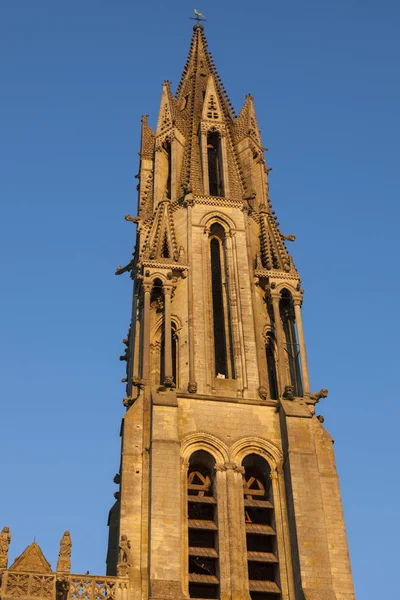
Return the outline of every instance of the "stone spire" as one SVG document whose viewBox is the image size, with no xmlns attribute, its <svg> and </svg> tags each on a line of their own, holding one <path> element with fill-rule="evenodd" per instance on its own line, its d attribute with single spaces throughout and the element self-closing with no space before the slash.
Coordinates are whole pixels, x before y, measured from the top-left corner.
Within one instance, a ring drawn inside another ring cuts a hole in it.
<svg viewBox="0 0 400 600">
<path fill-rule="evenodd" d="M 204 115 L 204 105 L 208 102 L 207 93 L 212 85 L 215 95 L 215 103 L 219 106 L 221 113 L 217 117 L 224 126 L 223 134 L 227 136 L 227 156 L 230 167 L 229 177 L 231 181 L 231 190 L 239 199 L 243 191 L 243 187 L 240 176 L 240 167 L 237 163 L 234 151 L 234 110 L 209 50 L 202 24 L 196 24 L 193 29 L 193 33 L 188 56 L 176 94 L 177 107 L 181 115 L 185 136 L 187 140 L 181 175 L 181 182 L 182 190 L 190 189 L 195 193 L 205 193 L 201 173 L 201 157 L 199 143 L 199 131 Z"/>
</svg>

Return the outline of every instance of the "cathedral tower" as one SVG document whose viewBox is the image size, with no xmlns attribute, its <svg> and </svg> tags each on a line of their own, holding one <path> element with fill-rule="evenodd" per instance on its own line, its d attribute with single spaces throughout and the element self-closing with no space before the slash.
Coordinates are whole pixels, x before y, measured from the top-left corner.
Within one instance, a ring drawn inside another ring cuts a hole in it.
<svg viewBox="0 0 400 600">
<path fill-rule="evenodd" d="M 168 81 L 164 82 L 156 130 L 143 116 L 140 153 L 138 217 L 124 217 L 138 226 L 134 259 L 116 273 L 130 272 L 134 283 L 132 319 L 122 360 L 126 361 L 126 412 L 122 424 L 121 469 L 115 481 L 121 486 L 109 518 L 110 538 L 107 563 L 108 575 L 129 578 L 129 599 L 219 598 L 223 600 L 354 600 L 354 596 L 338 479 L 330 436 L 315 413 L 315 404 L 328 394 L 326 390 L 311 394 L 301 313 L 303 297 L 300 278 L 285 243 L 295 237 L 282 235 L 270 200 L 267 167 L 252 96 L 248 95 L 240 114 L 236 117 L 208 47 L 201 23 L 195 25 L 188 58 L 175 96 Z"/>
</svg>

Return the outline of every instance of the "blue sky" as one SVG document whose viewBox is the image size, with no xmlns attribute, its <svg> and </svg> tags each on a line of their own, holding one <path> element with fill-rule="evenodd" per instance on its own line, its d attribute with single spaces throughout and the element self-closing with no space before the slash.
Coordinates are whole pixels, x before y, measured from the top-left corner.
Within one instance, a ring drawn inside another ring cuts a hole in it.
<svg viewBox="0 0 400 600">
<path fill-rule="evenodd" d="M 128 276 L 114 278 L 115 266 L 128 262 L 133 248 L 135 227 L 123 220 L 125 213 L 135 214 L 140 118 L 146 112 L 155 126 L 163 79 L 177 84 L 188 52 L 192 23 L 188 19 L 194 6 L 183 1 L 138 3 L 131 0 L 2 0 L 0 8 L 0 110 L 1 286 L 0 305 L 2 408 L 0 526 L 11 525 L 13 559 L 35 538 L 55 568 L 59 540 L 65 528 L 72 531 L 74 572 L 104 573 L 108 512 L 116 488 L 111 480 L 119 467 L 119 430 L 122 408 L 124 367 L 118 359 L 130 319 L 131 282 Z M 269 147 L 271 197 L 283 232 L 298 235 L 291 248 L 305 288 L 304 322 L 312 389 L 329 388 L 329 397 L 319 405 L 335 441 L 357 598 L 396 597 L 399 534 L 398 426 L 399 404 L 397 397 L 399 320 L 398 316 L 399 126 L 399 3 L 387 0 L 276 2 L 256 0 L 251 3 L 204 0 L 195 7 L 206 14 L 209 46 L 237 112 L 248 92 L 253 93 L 264 144 Z"/>
</svg>

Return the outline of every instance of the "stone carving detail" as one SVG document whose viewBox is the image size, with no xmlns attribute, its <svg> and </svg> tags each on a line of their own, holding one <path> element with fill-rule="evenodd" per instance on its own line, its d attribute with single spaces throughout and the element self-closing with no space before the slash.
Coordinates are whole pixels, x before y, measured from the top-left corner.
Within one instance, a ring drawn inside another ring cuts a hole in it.
<svg viewBox="0 0 400 600">
<path fill-rule="evenodd" d="M 103 599 L 110 600 L 115 599 L 116 581 L 110 578 L 103 578 L 83 576 L 81 579 L 74 578 L 70 578 L 70 586 L 68 598 L 79 600 L 98 600 Z"/>
<path fill-rule="evenodd" d="M 261 399 L 265 401 L 266 400 L 268 399 L 268 391 L 266 387 L 260 386 L 258 392 Z"/>
<path fill-rule="evenodd" d="M 188 392 L 193 394 L 197 393 L 197 382 L 193 381 L 189 381 L 188 386 Z"/>
<path fill-rule="evenodd" d="M 0 570 L 7 569 L 8 561 L 8 552 L 11 540 L 11 536 L 10 531 L 8 526 L 4 526 L 2 530 L 0 537 Z"/>
<path fill-rule="evenodd" d="M 6 594 L 9 596 L 19 598 L 28 595 L 29 589 L 29 575 L 9 572 L 7 577 L 7 581 Z"/>
<path fill-rule="evenodd" d="M 290 234 L 287 236 L 280 234 L 283 241 L 289 241 L 294 242 L 296 240 L 296 236 L 294 234 Z"/>
<path fill-rule="evenodd" d="M 287 400 L 294 400 L 295 396 L 294 395 L 294 387 L 290 385 L 286 385 L 283 392 L 282 397 L 283 398 Z"/>
<path fill-rule="evenodd" d="M 167 388 L 175 388 L 175 384 L 172 376 L 166 376 L 164 380 L 164 386 Z"/>
<path fill-rule="evenodd" d="M 311 394 L 307 394 L 308 399 L 316 403 L 317 403 L 321 400 L 319 399 L 326 398 L 328 395 L 328 389 L 324 388 L 323 387 L 320 391 L 314 394 L 310 393 Z"/>
<path fill-rule="evenodd" d="M 62 538 L 60 542 L 60 547 L 57 565 L 57 572 L 64 572 L 69 573 L 71 570 L 71 551 L 72 543 L 69 531 L 65 531 Z"/>
<path fill-rule="evenodd" d="M 54 595 L 54 576 L 48 576 L 34 575 L 32 578 L 30 588 L 30 595 L 35 598 L 39 598 L 44 599 L 46 598 L 53 599 Z"/>
<path fill-rule="evenodd" d="M 124 533 L 120 538 L 119 547 L 119 555 L 118 560 L 117 571 L 119 576 L 128 576 L 128 570 L 130 566 L 130 555 L 131 545 L 130 541 Z"/>
<path fill-rule="evenodd" d="M 133 376 L 132 379 L 132 385 L 139 388 L 140 389 L 142 389 L 145 384 L 145 381 L 141 378 L 137 376 Z"/>
<path fill-rule="evenodd" d="M 64 577 L 62 577 L 56 580 L 56 600 L 67 600 L 68 596 L 69 588 L 69 582 L 68 578 Z"/>
</svg>

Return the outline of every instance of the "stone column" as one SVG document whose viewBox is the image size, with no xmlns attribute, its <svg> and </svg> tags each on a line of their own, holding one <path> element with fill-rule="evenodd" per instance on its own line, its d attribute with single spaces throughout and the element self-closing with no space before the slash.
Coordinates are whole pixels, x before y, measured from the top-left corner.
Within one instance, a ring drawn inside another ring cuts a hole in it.
<svg viewBox="0 0 400 600">
<path fill-rule="evenodd" d="M 232 342 L 227 335 L 228 372 L 231 378 L 237 379 L 238 389 L 238 393 L 242 396 L 243 389 L 248 384 L 244 380 L 244 363 L 243 340 L 240 334 L 240 325 L 242 321 L 240 311 L 240 304 L 238 296 L 238 286 L 236 284 L 236 267 L 234 258 L 233 241 L 233 236 L 232 231 L 225 231 L 225 236 L 223 245 L 225 250 L 227 278 L 227 304 L 226 308 L 228 323 L 230 322 L 232 333 Z M 232 366 L 229 357 L 230 353 L 229 342 L 233 345 L 232 349 L 234 358 L 233 372 L 231 372 Z"/>
<path fill-rule="evenodd" d="M 310 387 L 308 370 L 305 344 L 304 339 L 304 335 L 302 322 L 301 311 L 302 298 L 296 297 L 298 298 L 293 298 L 295 314 L 295 318 L 297 329 L 299 348 L 300 351 L 301 367 L 303 382 L 303 393 L 310 392 Z"/>
<path fill-rule="evenodd" d="M 231 576 L 231 580 L 232 598 L 241 598 L 248 597 L 245 593 L 246 586 L 248 580 L 247 565 L 247 551 L 245 541 L 243 534 L 244 516 L 244 509 L 242 513 L 240 507 L 244 501 L 239 499 L 243 497 L 243 487 L 242 476 L 244 469 L 235 463 L 227 462 L 225 466 L 227 470 L 228 519 L 229 523 L 229 528 Z"/>
<path fill-rule="evenodd" d="M 164 284 L 162 289 L 164 294 L 164 362 L 165 376 L 164 385 L 168 387 L 173 387 L 174 382 L 173 379 L 172 351 L 171 312 L 171 296 L 173 287 L 172 284 Z"/>
<path fill-rule="evenodd" d="M 181 513 L 182 533 L 181 556 L 181 579 L 183 592 L 188 598 L 189 594 L 188 561 L 189 544 L 188 523 L 188 494 L 187 490 L 188 482 L 188 477 L 189 461 L 181 456 Z"/>
<path fill-rule="evenodd" d="M 191 393 L 197 393 L 197 385 L 195 377 L 194 336 L 194 328 L 193 305 L 194 301 L 193 296 L 193 271 L 192 248 L 192 210 L 194 202 L 192 196 L 184 198 L 187 208 L 187 252 L 189 269 L 187 278 L 188 300 L 188 335 L 189 355 L 188 359 L 189 367 L 189 374 L 188 391 Z"/>
<path fill-rule="evenodd" d="M 226 144 L 226 131 L 219 131 L 220 137 L 222 161 L 223 175 L 224 197 L 230 197 L 229 175 L 228 160 Z"/>
<path fill-rule="evenodd" d="M 280 293 L 271 293 L 274 317 L 276 339 L 278 348 L 278 377 L 280 385 L 280 393 L 282 394 L 286 385 L 285 364 L 284 335 L 283 334 L 282 323 L 279 306 L 280 300 Z"/>
<path fill-rule="evenodd" d="M 231 585 L 230 562 L 231 556 L 230 539 L 230 535 L 229 531 L 230 525 L 227 504 L 227 471 L 224 464 L 216 464 L 214 468 L 216 472 L 215 493 L 217 499 L 218 513 L 218 544 L 219 566 L 220 590 L 220 600 L 231 600 Z"/>
<path fill-rule="evenodd" d="M 147 382 L 150 376 L 150 296 L 153 285 L 151 281 L 147 283 L 143 283 L 144 303 L 143 333 L 143 344 L 142 351 L 143 355 L 142 366 L 142 378 Z"/>
</svg>

